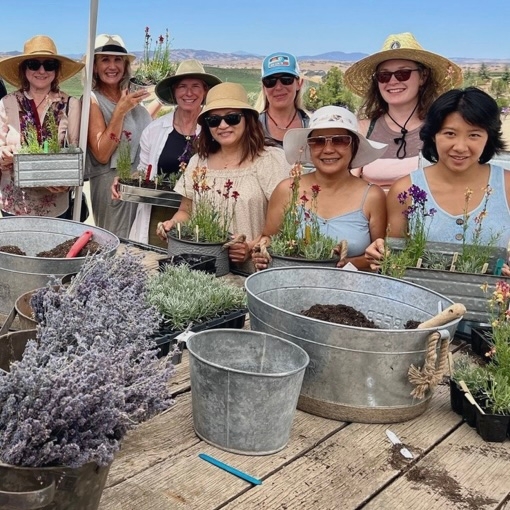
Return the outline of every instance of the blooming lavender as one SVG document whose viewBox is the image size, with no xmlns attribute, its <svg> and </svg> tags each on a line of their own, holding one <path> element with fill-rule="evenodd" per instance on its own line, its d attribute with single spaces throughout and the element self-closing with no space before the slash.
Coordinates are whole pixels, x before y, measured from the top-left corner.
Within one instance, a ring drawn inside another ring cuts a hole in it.
<svg viewBox="0 0 510 510">
<path fill-rule="evenodd" d="M 43 297 L 44 323 L 37 330 L 37 340 L 28 343 L 21 361 L 12 363 L 10 373 L 0 373 L 0 459 L 5 463 L 32 467 L 54 465 L 78 467 L 90 462 L 105 465 L 111 462 L 126 432 L 139 423 L 172 405 L 167 382 L 173 371 L 170 357 L 159 361 L 155 344 L 147 338 L 159 327 L 160 316 L 154 308 L 146 304 L 146 272 L 138 259 L 127 252 L 114 258 L 99 254 L 88 258 L 68 289 L 48 289 Z"/>
</svg>

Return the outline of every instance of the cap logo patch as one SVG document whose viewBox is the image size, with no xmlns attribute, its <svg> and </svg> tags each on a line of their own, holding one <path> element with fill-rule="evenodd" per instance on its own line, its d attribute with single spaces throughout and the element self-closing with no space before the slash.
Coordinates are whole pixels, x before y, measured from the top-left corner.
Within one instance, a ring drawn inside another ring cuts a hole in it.
<svg viewBox="0 0 510 510">
<path fill-rule="evenodd" d="M 278 55 L 271 58 L 268 63 L 268 68 L 281 67 L 290 67 L 290 61 L 288 56 L 282 55 Z"/>
</svg>

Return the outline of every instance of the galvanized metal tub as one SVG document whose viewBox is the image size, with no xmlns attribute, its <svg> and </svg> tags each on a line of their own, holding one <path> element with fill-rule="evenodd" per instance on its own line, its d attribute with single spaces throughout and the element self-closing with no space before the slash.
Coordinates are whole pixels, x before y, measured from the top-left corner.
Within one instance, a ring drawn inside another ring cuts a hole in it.
<svg viewBox="0 0 510 510">
<path fill-rule="evenodd" d="M 104 246 L 107 254 L 114 255 L 120 242 L 117 236 L 103 229 L 78 222 L 54 218 L 26 216 L 0 218 L 0 246 L 13 245 L 22 249 L 28 255 L 24 256 L 0 252 L 0 313 L 8 314 L 13 307 L 17 298 L 24 293 L 37 288 L 44 287 L 50 279 L 51 275 L 58 277 L 78 272 L 84 261 L 84 257 L 68 258 L 43 258 L 34 256 L 39 252 L 51 249 L 63 242 L 80 236 L 87 230 L 93 231 L 93 240 Z"/>
<path fill-rule="evenodd" d="M 451 300 L 437 293 L 408 282 L 371 273 L 324 268 L 293 267 L 266 270 L 249 276 L 245 282 L 252 330 L 269 333 L 291 341 L 305 349 L 310 357 L 310 363 L 306 371 L 297 408 L 317 415 L 345 421 L 388 423 L 404 421 L 415 417 L 424 412 L 431 398 L 430 391 L 423 400 L 416 400 L 411 395 L 413 387 L 408 380 L 408 370 L 411 364 L 422 368 L 425 360 L 427 337 L 438 328 L 408 330 L 402 329 L 408 320 L 423 322 L 452 304 Z M 360 328 L 335 324 L 302 316 L 300 312 L 317 303 L 350 305 L 374 321 L 381 329 Z M 453 337 L 459 318 L 440 328 L 443 335 Z"/>
<path fill-rule="evenodd" d="M 139 203 L 144 203 L 172 208 L 178 208 L 180 204 L 182 197 L 181 195 L 173 191 L 162 190 L 146 188 L 124 184 L 121 183 L 119 188 L 122 201 L 134 202 Z"/>
<path fill-rule="evenodd" d="M 268 334 L 246 330 L 217 329 L 198 333 L 188 339 L 187 344 L 190 355 L 190 370 L 194 427 L 198 436 L 213 445 L 227 451 L 250 455 L 264 455 L 274 453 L 284 448 L 289 439 L 293 419 L 305 369 L 310 359 L 306 352 L 293 343 Z"/>
<path fill-rule="evenodd" d="M 0 336 L 0 370 L 9 371 L 12 362 L 21 360 L 27 343 L 29 340 L 36 339 L 36 329 L 29 329 L 31 330 L 14 331 Z"/>
</svg>

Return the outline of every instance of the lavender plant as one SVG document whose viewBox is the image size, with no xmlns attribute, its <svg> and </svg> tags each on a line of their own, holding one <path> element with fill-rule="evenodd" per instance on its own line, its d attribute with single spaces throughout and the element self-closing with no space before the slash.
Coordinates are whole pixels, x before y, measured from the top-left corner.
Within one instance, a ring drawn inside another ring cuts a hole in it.
<svg viewBox="0 0 510 510">
<path fill-rule="evenodd" d="M 104 466 L 111 462 L 126 432 L 136 425 L 172 405 L 167 384 L 173 370 L 170 357 L 159 361 L 155 344 L 148 337 L 159 327 L 160 317 L 155 308 L 146 303 L 147 275 L 139 259 L 127 252 L 114 258 L 100 254 L 87 259 L 69 288 L 47 289 L 42 299 L 43 324 L 39 326 L 36 340 L 28 342 L 22 360 L 12 364 L 10 372 L 0 372 L 0 460 L 5 463 L 30 467 L 57 465 L 79 467 L 91 461 Z"/>
</svg>

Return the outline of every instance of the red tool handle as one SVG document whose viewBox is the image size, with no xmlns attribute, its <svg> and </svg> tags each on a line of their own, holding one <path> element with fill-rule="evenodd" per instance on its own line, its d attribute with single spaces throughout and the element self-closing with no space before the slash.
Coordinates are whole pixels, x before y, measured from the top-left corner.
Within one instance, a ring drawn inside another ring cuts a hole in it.
<svg viewBox="0 0 510 510">
<path fill-rule="evenodd" d="M 87 230 L 80 236 L 70 249 L 65 258 L 72 258 L 76 257 L 93 236 L 93 231 Z"/>
</svg>

